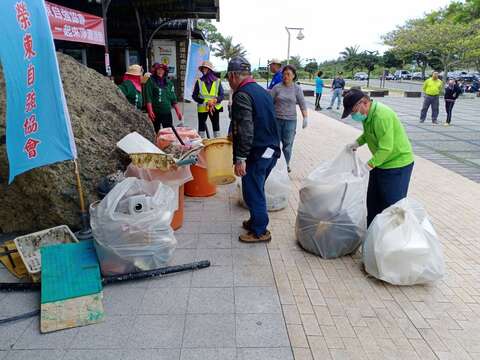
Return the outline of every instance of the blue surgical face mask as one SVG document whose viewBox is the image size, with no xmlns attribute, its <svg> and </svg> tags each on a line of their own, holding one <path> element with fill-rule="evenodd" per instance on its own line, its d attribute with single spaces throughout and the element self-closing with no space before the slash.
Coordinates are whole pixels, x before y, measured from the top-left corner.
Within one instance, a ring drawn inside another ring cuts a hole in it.
<svg viewBox="0 0 480 360">
<path fill-rule="evenodd" d="M 351 116 L 354 121 L 362 122 L 366 120 L 367 119 L 367 115 L 365 115 L 359 112 L 354 112 L 356 113 L 352 113 Z"/>
</svg>

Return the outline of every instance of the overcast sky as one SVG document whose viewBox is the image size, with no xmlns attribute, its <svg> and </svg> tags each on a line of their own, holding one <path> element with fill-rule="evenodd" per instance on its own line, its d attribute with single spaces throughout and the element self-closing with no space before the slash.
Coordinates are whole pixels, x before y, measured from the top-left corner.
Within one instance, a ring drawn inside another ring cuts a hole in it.
<svg viewBox="0 0 480 360">
<path fill-rule="evenodd" d="M 220 0 L 220 22 L 213 22 L 223 35 L 232 35 L 235 42 L 242 42 L 248 53 L 247 57 L 254 67 L 258 67 L 259 59 L 262 66 L 266 64 L 267 60 L 274 57 L 282 59 L 287 58 L 287 33 L 284 27 L 304 27 L 305 38 L 300 41 L 296 39 L 296 33 L 292 33 L 290 55 L 299 55 L 303 58 L 314 58 L 318 61 L 338 58 L 340 52 L 347 46 L 358 44 L 362 50 L 378 50 L 383 53 L 384 48 L 381 44 L 381 35 L 404 23 L 408 19 L 418 17 L 427 12 L 447 5 L 451 0 L 406 0 L 400 1 L 382 0 L 279 0 Z M 212 60 L 219 71 L 226 68 L 226 61 L 212 57 Z"/>
</svg>

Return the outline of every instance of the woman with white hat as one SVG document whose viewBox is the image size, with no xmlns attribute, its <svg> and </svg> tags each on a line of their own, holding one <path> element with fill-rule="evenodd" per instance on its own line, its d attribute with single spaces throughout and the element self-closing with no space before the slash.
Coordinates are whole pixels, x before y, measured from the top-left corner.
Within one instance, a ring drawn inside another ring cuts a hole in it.
<svg viewBox="0 0 480 360">
<path fill-rule="evenodd" d="M 130 66 L 125 74 L 124 74 L 122 83 L 119 85 L 119 89 L 123 92 L 129 102 L 133 105 L 138 109 L 142 109 L 143 105 L 142 88 L 142 82 L 143 70 L 140 65 L 135 64 Z"/>
<path fill-rule="evenodd" d="M 198 121 L 198 130 L 201 137 L 205 139 L 207 128 L 206 122 L 208 117 L 210 118 L 213 127 L 214 137 L 220 137 L 220 130 L 219 113 L 223 111 L 223 107 L 221 104 L 224 98 L 224 93 L 221 81 L 216 75 L 212 63 L 208 61 L 204 61 L 199 67 L 199 69 L 203 75 L 199 78 L 195 84 L 192 97 L 197 103 Z"/>
</svg>

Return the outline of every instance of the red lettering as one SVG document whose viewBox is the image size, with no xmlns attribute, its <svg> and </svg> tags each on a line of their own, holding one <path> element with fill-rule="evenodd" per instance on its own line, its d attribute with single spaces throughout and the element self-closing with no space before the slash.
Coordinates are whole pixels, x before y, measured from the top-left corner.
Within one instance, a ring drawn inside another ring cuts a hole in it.
<svg viewBox="0 0 480 360">
<path fill-rule="evenodd" d="M 31 117 L 26 118 L 23 126 L 24 128 L 24 132 L 25 136 L 32 134 L 37 132 L 39 127 L 36 119 L 36 115 L 34 114 L 33 114 L 29 116 Z"/>
<path fill-rule="evenodd" d="M 24 146 L 24 151 L 26 152 L 29 159 L 32 159 L 37 157 L 37 147 L 39 143 L 40 145 L 40 141 L 32 138 L 29 138 L 26 142 Z"/>
<path fill-rule="evenodd" d="M 35 67 L 33 64 L 29 64 L 27 71 L 27 86 L 30 87 L 34 85 L 35 81 Z"/>
<path fill-rule="evenodd" d="M 16 13 L 16 17 L 17 21 L 20 26 L 24 31 L 28 29 L 31 25 L 30 19 L 30 15 L 27 9 L 27 5 L 22 1 L 23 2 L 17 2 L 15 6 Z"/>
<path fill-rule="evenodd" d="M 28 34 L 25 34 L 23 39 L 24 53 L 24 58 L 30 60 L 37 55 L 33 48 L 33 39 L 31 34 L 30 33 L 26 33 Z"/>
<path fill-rule="evenodd" d="M 36 109 L 36 94 L 34 90 L 33 90 L 28 93 L 27 94 L 25 104 L 25 112 L 28 113 Z"/>
</svg>

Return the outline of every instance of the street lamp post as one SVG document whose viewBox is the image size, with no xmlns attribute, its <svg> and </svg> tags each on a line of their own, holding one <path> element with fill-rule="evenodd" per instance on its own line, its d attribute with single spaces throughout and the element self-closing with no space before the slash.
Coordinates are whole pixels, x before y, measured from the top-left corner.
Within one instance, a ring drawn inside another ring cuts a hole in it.
<svg viewBox="0 0 480 360">
<path fill-rule="evenodd" d="M 302 30 L 304 30 L 304 28 L 298 28 L 288 27 L 286 26 L 285 28 L 288 34 L 288 38 L 287 57 L 287 64 L 289 64 L 290 60 L 290 41 L 291 37 L 290 30 L 298 30 L 297 39 L 300 40 L 304 39 L 304 34 L 303 36 Z"/>
</svg>

